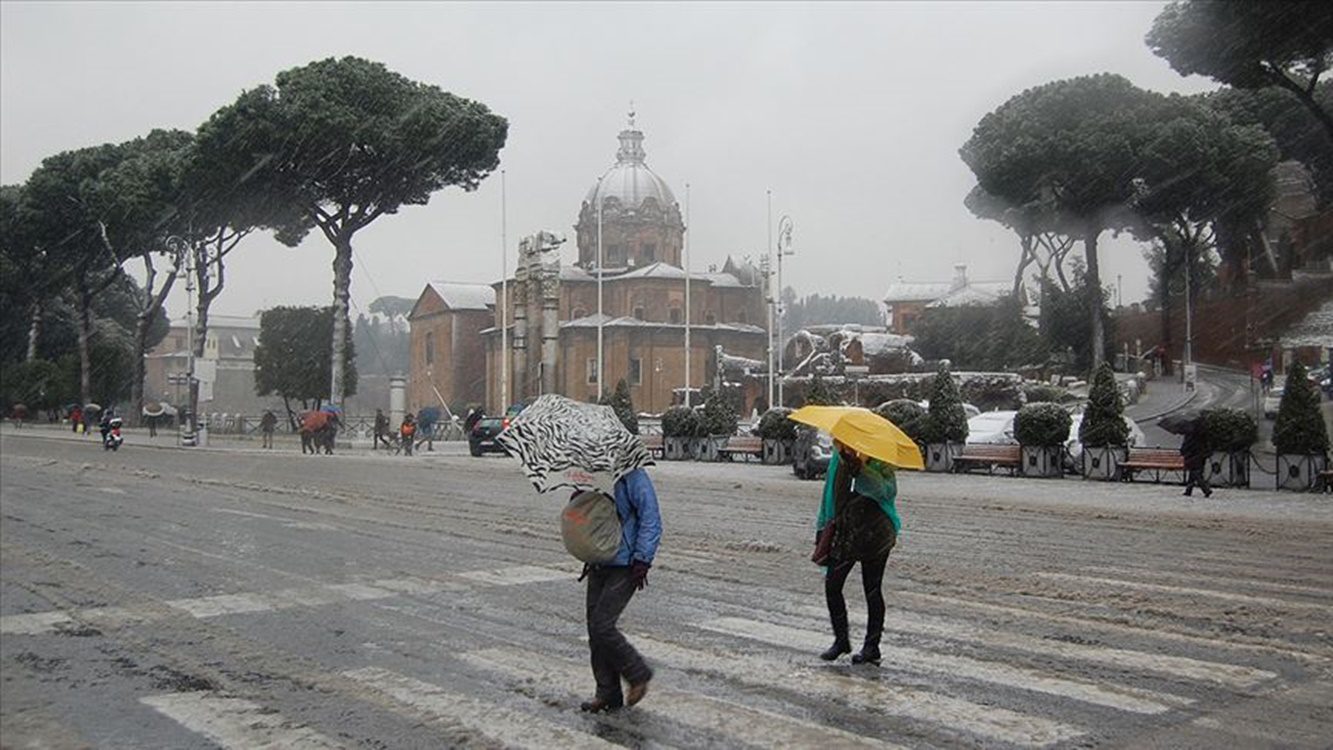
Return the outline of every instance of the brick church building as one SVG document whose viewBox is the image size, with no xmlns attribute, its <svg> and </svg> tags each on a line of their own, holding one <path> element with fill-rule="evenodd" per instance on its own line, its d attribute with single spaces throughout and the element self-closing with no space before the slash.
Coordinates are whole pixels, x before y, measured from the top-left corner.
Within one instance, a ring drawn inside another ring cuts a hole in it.
<svg viewBox="0 0 1333 750">
<path fill-rule="evenodd" d="M 559 241 L 544 232 L 521 242 L 517 267 L 507 284 L 494 282 L 488 324 L 475 332 L 484 345 L 484 393 L 473 378 L 457 377 L 431 384 L 452 407 L 475 400 L 495 414 L 506 405 L 552 391 L 579 400 L 596 400 L 598 386 L 597 345 L 599 319 L 603 338 L 603 388 L 609 394 L 621 378 L 627 380 L 637 410 L 656 413 L 681 400 L 685 383 L 685 273 L 682 262 L 685 228 L 680 205 L 666 181 L 647 166 L 642 134 L 631 122 L 620 134 L 616 162 L 584 196 L 575 226 L 577 262 L 562 263 Z M 729 258 L 724 266 L 690 274 L 690 385 L 694 390 L 712 384 L 716 370 L 716 346 L 728 355 L 762 361 L 767 357 L 766 308 L 762 274 L 753 265 Z M 459 333 L 478 327 L 475 299 L 470 300 L 471 313 L 457 312 L 428 285 L 412 317 L 412 401 L 424 392 L 414 384 L 427 378 L 426 369 L 465 353 L 468 361 L 452 367 L 456 373 L 477 372 L 474 346 L 452 351 L 468 338 Z M 502 322 L 496 301 L 508 289 L 507 320 Z M 508 394 L 502 392 L 502 361 L 509 356 Z M 598 317 L 599 243 L 601 252 L 602 318 Z M 430 347 L 432 366 L 425 362 L 427 336 L 440 336 Z M 501 324 L 507 327 L 508 352 L 502 353 Z"/>
</svg>

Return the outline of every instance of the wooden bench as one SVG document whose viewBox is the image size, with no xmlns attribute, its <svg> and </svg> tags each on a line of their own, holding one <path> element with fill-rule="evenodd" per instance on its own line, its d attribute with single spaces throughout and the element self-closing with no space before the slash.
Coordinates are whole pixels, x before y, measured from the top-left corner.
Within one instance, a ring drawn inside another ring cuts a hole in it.
<svg viewBox="0 0 1333 750">
<path fill-rule="evenodd" d="M 745 436 L 733 436 L 728 439 L 726 445 L 719 450 L 721 457 L 732 462 L 738 454 L 748 461 L 751 456 L 762 461 L 763 443 L 762 438 Z"/>
<path fill-rule="evenodd" d="M 954 457 L 953 462 L 954 472 L 966 473 L 976 468 L 983 467 L 987 469 L 988 474 L 993 474 L 997 467 L 1007 468 L 1012 476 L 1021 466 L 1021 446 L 1014 444 L 971 444 L 965 446 L 962 453 Z"/>
<path fill-rule="evenodd" d="M 648 450 L 651 456 L 655 458 L 664 458 L 664 439 L 662 434 L 658 433 L 654 434 L 648 434 L 640 436 L 643 443 Z"/>
<path fill-rule="evenodd" d="M 1182 473 L 1181 482 L 1185 471 L 1184 459 L 1177 450 L 1167 449 L 1148 449 L 1130 448 L 1126 459 L 1120 466 L 1123 481 L 1132 481 L 1137 472 L 1151 472 L 1155 482 L 1162 482 L 1164 474 L 1173 473 Z"/>
</svg>

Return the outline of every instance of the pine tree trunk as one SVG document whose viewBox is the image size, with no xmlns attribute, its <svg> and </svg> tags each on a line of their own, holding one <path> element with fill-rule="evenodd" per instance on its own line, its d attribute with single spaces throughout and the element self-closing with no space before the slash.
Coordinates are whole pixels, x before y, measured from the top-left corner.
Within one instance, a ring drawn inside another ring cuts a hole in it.
<svg viewBox="0 0 1333 750">
<path fill-rule="evenodd" d="M 192 341 L 193 355 L 196 362 L 202 359 L 205 351 L 208 326 L 208 314 L 213 296 L 209 291 L 208 283 L 209 277 L 207 269 L 204 265 L 196 263 L 196 282 L 198 283 L 199 295 L 196 301 L 196 315 Z M 198 412 L 200 391 L 198 381 L 192 370 L 190 374 L 188 405 L 192 431 L 198 422 Z"/>
<path fill-rule="evenodd" d="M 38 352 L 38 346 L 43 324 L 43 308 L 41 300 L 35 300 L 32 305 L 28 335 L 28 341 L 25 359 L 30 362 L 36 361 Z"/>
<path fill-rule="evenodd" d="M 91 402 L 91 371 L 90 340 L 92 333 L 92 318 L 91 311 L 92 293 L 87 288 L 86 281 L 79 280 L 77 293 L 78 297 L 79 328 L 78 333 L 78 350 L 80 361 L 80 394 L 81 402 L 85 405 Z"/>
<path fill-rule="evenodd" d="M 346 374 L 344 369 L 346 354 L 346 334 L 348 327 L 350 284 L 353 262 L 350 238 L 340 237 L 335 246 L 335 258 L 333 264 L 334 278 L 332 339 L 331 352 L 331 374 L 329 404 L 341 405 L 344 399 Z"/>
<path fill-rule="evenodd" d="M 1091 316 L 1091 368 L 1094 373 L 1104 360 L 1104 331 L 1102 317 L 1102 304 L 1100 276 L 1097 249 L 1097 238 L 1102 230 L 1099 224 L 1089 223 L 1084 239 L 1086 262 L 1086 282 L 1088 294 L 1088 305 Z"/>
<path fill-rule="evenodd" d="M 146 376 L 146 342 L 152 314 L 141 314 L 136 322 L 134 345 L 135 354 L 133 379 L 131 385 L 131 405 L 130 423 L 136 426 L 141 425 L 144 402 L 144 387 Z"/>
</svg>

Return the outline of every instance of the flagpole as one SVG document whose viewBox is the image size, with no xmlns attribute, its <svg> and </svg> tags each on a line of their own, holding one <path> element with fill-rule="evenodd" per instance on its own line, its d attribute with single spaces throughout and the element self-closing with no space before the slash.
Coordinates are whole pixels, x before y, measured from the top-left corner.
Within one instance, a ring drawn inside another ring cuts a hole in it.
<svg viewBox="0 0 1333 750">
<path fill-rule="evenodd" d="M 690 209 L 690 183 L 686 182 L 686 201 L 685 232 L 683 239 L 685 275 L 685 327 L 684 334 L 685 356 L 685 383 L 684 406 L 691 407 L 691 359 L 692 355 L 691 342 L 691 275 L 689 253 Z"/>
<path fill-rule="evenodd" d="M 604 378 L 603 367 L 604 344 L 603 331 L 604 314 L 603 307 L 603 208 L 602 186 L 605 173 L 598 181 L 596 196 L 597 202 L 597 297 L 598 311 L 597 334 L 597 359 L 596 363 L 597 377 L 597 398 L 600 403 L 603 396 L 603 382 Z"/>
</svg>

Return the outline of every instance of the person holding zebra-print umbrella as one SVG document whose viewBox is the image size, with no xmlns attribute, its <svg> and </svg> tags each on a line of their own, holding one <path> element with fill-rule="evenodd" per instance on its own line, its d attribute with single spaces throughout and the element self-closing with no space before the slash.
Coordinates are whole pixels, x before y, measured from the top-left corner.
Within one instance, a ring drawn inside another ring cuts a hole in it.
<svg viewBox="0 0 1333 750">
<path fill-rule="evenodd" d="M 581 705 L 582 711 L 598 713 L 635 705 L 645 697 L 653 671 L 617 627 L 618 620 L 635 592 L 643 590 L 661 538 L 662 524 L 655 488 L 644 467 L 654 464 L 650 454 L 640 439 L 623 426 L 610 407 L 576 402 L 551 393 L 537 399 L 512 420 L 497 439 L 521 463 L 523 470 L 541 494 L 565 487 L 574 491 L 561 516 L 565 547 L 585 564 L 579 580 L 587 580 L 586 613 L 591 665 L 596 685 L 595 696 Z"/>
</svg>

